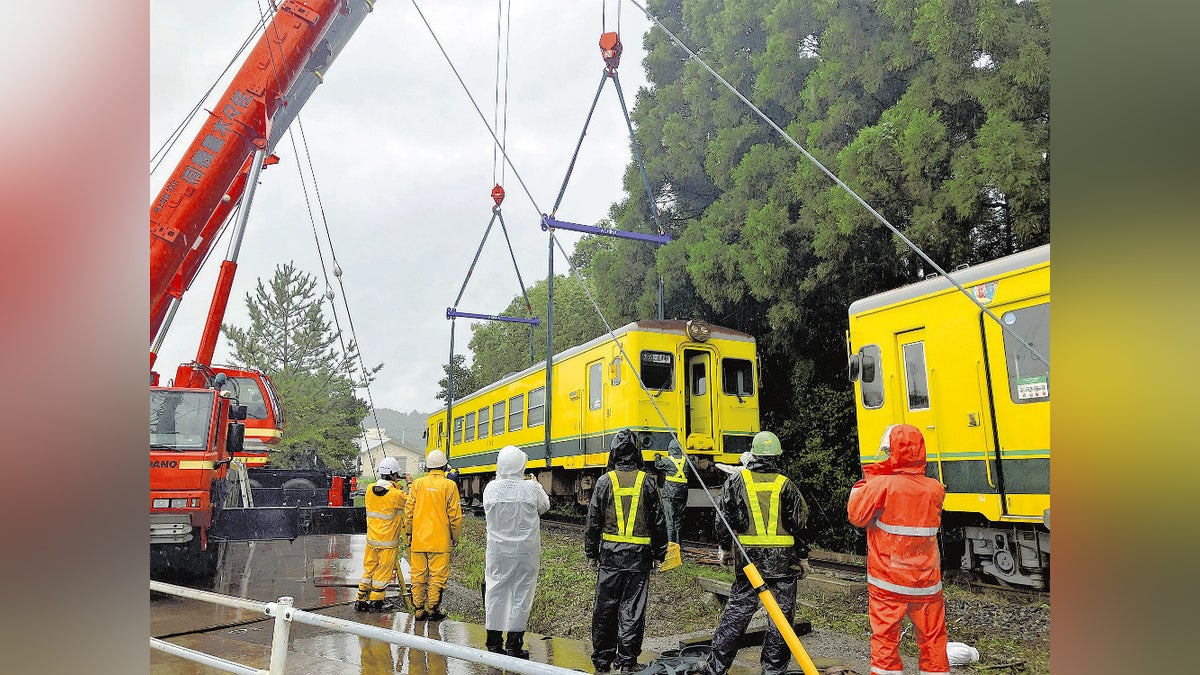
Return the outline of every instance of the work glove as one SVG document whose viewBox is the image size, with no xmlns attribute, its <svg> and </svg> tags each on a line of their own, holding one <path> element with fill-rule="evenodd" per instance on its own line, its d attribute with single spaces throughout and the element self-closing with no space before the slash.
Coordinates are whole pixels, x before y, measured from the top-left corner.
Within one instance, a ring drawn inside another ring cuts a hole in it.
<svg viewBox="0 0 1200 675">
<path fill-rule="evenodd" d="M 599 564 L 597 558 L 588 558 L 588 565 L 591 570 L 598 573 L 599 569 Z"/>
<path fill-rule="evenodd" d="M 812 569 L 810 564 L 809 559 L 805 558 L 806 559 L 801 559 L 800 564 L 803 573 L 802 577 L 806 577 L 812 573 Z"/>
</svg>

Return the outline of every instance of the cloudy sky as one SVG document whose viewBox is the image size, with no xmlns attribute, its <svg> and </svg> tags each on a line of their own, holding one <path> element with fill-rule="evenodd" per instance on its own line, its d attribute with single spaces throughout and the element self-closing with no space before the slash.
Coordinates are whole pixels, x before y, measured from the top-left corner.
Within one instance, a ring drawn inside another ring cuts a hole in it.
<svg viewBox="0 0 1200 675">
<path fill-rule="evenodd" d="M 450 322 L 446 318 L 492 213 L 493 141 L 409 0 L 378 0 L 300 115 L 361 349 L 368 364 L 386 364 L 370 391 L 377 406 L 428 412 L 439 406 L 434 396 L 448 355 Z M 512 4 L 507 144 L 510 156 L 541 210 L 552 207 L 604 66 L 596 44 L 601 33 L 602 1 L 515 0 Z M 157 150 L 218 77 L 251 30 L 268 0 L 224 0 L 200 3 L 156 2 L 151 5 L 151 149 Z M 297 167 L 308 166 L 296 124 L 292 123 L 300 159 L 286 136 L 274 150 L 282 162 L 264 172 L 252 206 L 226 323 L 249 324 L 243 300 L 259 278 L 269 279 L 277 264 L 289 262 L 321 278 L 320 260 Z M 611 82 L 600 99 L 558 217 L 578 223 L 596 224 L 622 195 L 620 178 L 630 158 L 628 132 Z M 490 122 L 496 91 L 497 3 L 480 0 L 419 0 L 419 5 Z M 226 241 L 221 241 L 183 302 L 158 359 L 158 371 L 171 378 L 176 364 L 193 358 Z M 508 169 L 503 211 L 523 279 L 528 286 L 547 275 L 547 240 L 536 211 Z M 498 314 L 520 289 L 498 225 L 491 234 L 458 310 Z M 620 30 L 624 47 L 620 77 L 628 106 L 644 83 L 642 38 L 651 25 L 631 4 L 623 3 Z M 200 126 L 197 118 L 149 180 L 148 202 L 156 196 Z M 465 351 L 470 321 L 458 320 L 456 351 Z M 618 0 L 608 2 L 607 29 L 616 29 Z M 222 337 L 214 361 L 228 362 L 230 350 Z M 561 231 L 558 237 L 569 251 L 579 236 Z M 348 331 L 340 290 L 336 301 L 343 328 Z M 554 269 L 564 273 L 567 262 L 558 254 Z M 321 247 L 325 247 L 324 225 L 318 219 Z"/>
</svg>

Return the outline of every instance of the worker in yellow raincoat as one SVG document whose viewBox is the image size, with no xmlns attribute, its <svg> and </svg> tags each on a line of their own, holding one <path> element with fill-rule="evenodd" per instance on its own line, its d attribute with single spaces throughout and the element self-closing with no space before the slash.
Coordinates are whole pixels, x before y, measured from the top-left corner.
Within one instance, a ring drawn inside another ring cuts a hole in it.
<svg viewBox="0 0 1200 675">
<path fill-rule="evenodd" d="M 459 491 L 455 483 L 447 479 L 445 474 L 446 456 L 441 450 L 433 450 L 426 458 L 427 474 L 417 479 L 411 484 L 405 511 L 405 525 L 409 538 L 411 591 L 416 620 L 441 620 L 445 616 L 440 607 L 442 593 L 448 581 L 451 552 L 458 543 L 462 527 L 462 514 Z"/>
<path fill-rule="evenodd" d="M 385 602 L 385 590 L 397 570 L 397 556 L 404 523 L 404 511 L 408 496 L 399 486 L 401 472 L 398 461 L 391 457 L 385 457 L 378 466 L 379 480 L 365 491 L 365 507 L 367 518 L 367 532 L 363 574 L 359 588 L 355 605 L 357 611 L 388 612 L 397 608 L 391 601 Z"/>
</svg>

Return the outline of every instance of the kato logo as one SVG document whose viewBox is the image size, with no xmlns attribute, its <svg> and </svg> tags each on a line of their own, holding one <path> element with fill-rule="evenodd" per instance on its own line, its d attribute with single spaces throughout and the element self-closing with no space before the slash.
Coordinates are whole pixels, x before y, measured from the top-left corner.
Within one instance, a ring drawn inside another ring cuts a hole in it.
<svg viewBox="0 0 1200 675">
<path fill-rule="evenodd" d="M 150 468 L 179 468 L 179 462 L 176 460 L 150 460 Z"/>
</svg>

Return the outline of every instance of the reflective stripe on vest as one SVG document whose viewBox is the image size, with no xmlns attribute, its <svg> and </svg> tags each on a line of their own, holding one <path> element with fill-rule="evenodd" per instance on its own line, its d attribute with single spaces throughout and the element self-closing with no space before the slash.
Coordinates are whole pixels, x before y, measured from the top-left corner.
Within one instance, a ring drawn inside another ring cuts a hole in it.
<svg viewBox="0 0 1200 675">
<path fill-rule="evenodd" d="M 742 469 L 742 476 L 751 513 L 751 533 L 739 535 L 738 539 L 744 546 L 764 546 L 781 547 L 794 545 L 794 537 L 789 534 L 779 534 L 781 495 L 782 489 L 787 480 L 785 476 L 779 475 L 771 482 L 758 483 L 753 480 L 752 472 L 748 469 Z M 769 511 L 771 518 L 769 529 L 758 498 L 761 492 L 770 492 Z"/>
<path fill-rule="evenodd" d="M 682 456 L 677 460 L 669 455 L 665 456 L 676 468 L 675 473 L 666 476 L 666 480 L 668 481 L 680 483 L 687 483 L 687 479 L 684 472 L 684 468 L 686 460 L 687 459 Z"/>
<path fill-rule="evenodd" d="M 645 476 L 644 472 L 638 470 L 636 479 L 632 487 L 621 487 L 615 470 L 608 473 L 613 487 L 614 501 L 618 533 L 614 534 L 602 532 L 602 539 L 609 541 L 649 545 L 651 541 L 649 536 L 636 536 L 632 534 L 636 520 L 642 486 Z M 622 500 L 626 496 L 631 497 L 630 512 L 626 518 Z"/>
<path fill-rule="evenodd" d="M 380 512 L 366 511 L 367 517 L 382 520 L 391 520 L 395 518 L 398 514 L 398 512 L 394 512 L 390 514 Z"/>
<path fill-rule="evenodd" d="M 868 584 L 873 585 L 884 590 L 890 591 L 898 594 L 912 596 L 925 596 L 940 592 L 942 589 L 942 584 L 940 581 L 932 586 L 920 588 L 903 586 L 879 579 L 868 574 L 867 579 Z"/>
<path fill-rule="evenodd" d="M 881 530 L 888 533 L 897 535 L 915 537 L 927 537 L 936 536 L 938 529 L 937 527 L 926 527 L 902 526 L 886 524 L 876 518 L 873 523 Z"/>
</svg>

